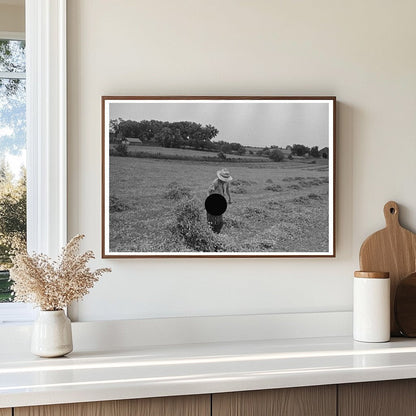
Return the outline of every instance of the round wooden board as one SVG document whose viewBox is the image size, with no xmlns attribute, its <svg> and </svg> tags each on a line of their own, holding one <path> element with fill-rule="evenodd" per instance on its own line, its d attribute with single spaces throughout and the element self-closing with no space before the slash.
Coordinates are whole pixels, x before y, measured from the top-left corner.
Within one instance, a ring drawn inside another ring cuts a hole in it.
<svg viewBox="0 0 416 416">
<path fill-rule="evenodd" d="M 402 334 L 408 337 L 416 337 L 416 272 L 409 275 L 405 278 L 401 280 L 397 287 L 394 306 L 395 318 L 397 324 Z"/>
<path fill-rule="evenodd" d="M 391 335 L 396 336 L 400 335 L 399 329 L 395 322 L 394 313 L 394 301 L 397 287 L 401 280 L 411 273 L 415 272 L 416 256 L 416 234 L 415 234 L 401 226 L 399 220 L 399 207 L 397 203 L 393 201 L 388 201 L 384 207 L 384 214 L 387 227 L 369 236 L 363 243 L 360 252 L 360 269 L 364 271 L 380 271 L 389 272 L 390 276 L 391 290 Z"/>
</svg>

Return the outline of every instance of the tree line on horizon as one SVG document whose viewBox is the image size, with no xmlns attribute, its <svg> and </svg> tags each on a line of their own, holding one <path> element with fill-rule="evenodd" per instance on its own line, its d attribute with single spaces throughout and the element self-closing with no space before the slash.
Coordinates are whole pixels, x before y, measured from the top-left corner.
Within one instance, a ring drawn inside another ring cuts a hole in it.
<svg viewBox="0 0 416 416">
<path fill-rule="evenodd" d="M 119 118 L 110 120 L 110 143 L 119 143 L 128 138 L 136 138 L 141 140 L 143 144 L 155 144 L 163 147 L 174 148 L 187 148 L 217 152 L 243 154 L 247 151 L 241 143 L 222 141 L 211 141 L 218 135 L 219 131 L 216 127 L 209 124 L 205 125 L 190 121 L 183 121 L 173 122 L 154 120 L 143 120 L 139 121 L 125 120 Z"/>
<path fill-rule="evenodd" d="M 244 155 L 248 152 L 252 155 L 267 157 L 275 161 L 283 161 L 284 155 L 279 146 L 275 146 L 265 147 L 256 151 L 246 149 L 242 144 L 237 142 L 217 141 L 211 141 L 217 136 L 219 131 L 215 126 L 208 124 L 204 126 L 200 123 L 189 121 L 184 121 L 172 122 L 156 120 L 144 120 L 138 121 L 118 119 L 110 119 L 110 143 L 120 144 L 125 140 L 131 138 L 137 138 L 144 144 L 156 145 L 169 148 L 186 148 L 216 152 L 220 155 L 229 154 L 233 154 Z M 290 156 L 304 156 L 308 154 L 314 157 L 322 157 L 317 146 L 310 147 L 300 144 L 294 144 L 285 148 L 290 151 Z"/>
<path fill-rule="evenodd" d="M 320 151 L 318 146 L 314 146 L 310 147 L 300 144 L 294 144 L 286 146 L 285 150 L 290 151 L 289 158 L 295 156 L 302 157 L 308 155 L 317 158 L 321 157 L 326 158 L 328 157 L 327 148 L 325 152 L 325 148 Z M 265 156 L 274 159 L 278 158 L 278 154 L 277 151 L 283 149 L 278 146 L 273 146 L 273 145 L 269 147 L 265 147 L 257 151 L 256 154 L 260 156 Z"/>
</svg>

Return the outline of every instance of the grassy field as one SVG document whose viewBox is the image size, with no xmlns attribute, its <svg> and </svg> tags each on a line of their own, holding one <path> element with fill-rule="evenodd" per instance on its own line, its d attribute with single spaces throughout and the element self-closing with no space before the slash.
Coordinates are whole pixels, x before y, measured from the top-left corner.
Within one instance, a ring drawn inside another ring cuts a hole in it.
<svg viewBox="0 0 416 416">
<path fill-rule="evenodd" d="M 211 236 L 220 246 L 219 251 L 236 252 L 328 252 L 328 161 L 323 159 L 311 160 L 296 160 L 277 163 L 263 162 L 237 163 L 227 166 L 226 162 L 203 162 L 153 159 L 110 156 L 110 250 L 114 252 L 126 251 L 131 252 L 194 251 L 194 247 L 175 233 L 175 223 L 178 219 L 178 211 L 184 199 L 191 199 L 200 212 L 201 228 L 206 239 L 211 230 L 206 226 L 204 203 L 208 188 L 216 176 L 216 171 L 224 167 L 228 167 L 234 179 L 231 185 L 232 202 L 224 215 L 225 224 L 220 234 Z"/>
</svg>

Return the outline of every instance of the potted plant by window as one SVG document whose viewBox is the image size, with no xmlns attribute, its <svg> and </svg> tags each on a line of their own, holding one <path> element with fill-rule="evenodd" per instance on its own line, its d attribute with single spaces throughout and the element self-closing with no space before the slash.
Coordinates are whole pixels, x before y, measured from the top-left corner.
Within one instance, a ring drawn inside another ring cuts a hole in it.
<svg viewBox="0 0 416 416">
<path fill-rule="evenodd" d="M 13 266 L 10 271 L 10 277 L 13 282 L 12 288 L 14 292 L 14 301 L 31 303 L 40 308 L 39 317 L 35 322 L 33 329 L 31 351 L 36 355 L 43 357 L 55 357 L 62 356 L 71 352 L 73 348 L 71 322 L 63 310 L 73 301 L 78 300 L 88 293 L 95 283 L 103 273 L 112 270 L 108 268 L 103 268 L 92 271 L 87 265 L 88 261 L 94 258 L 93 251 L 88 251 L 79 255 L 79 245 L 84 236 L 78 234 L 64 247 L 57 261 L 54 261 L 44 254 L 35 254 L 29 255 L 26 249 L 17 251 L 12 260 Z"/>
</svg>

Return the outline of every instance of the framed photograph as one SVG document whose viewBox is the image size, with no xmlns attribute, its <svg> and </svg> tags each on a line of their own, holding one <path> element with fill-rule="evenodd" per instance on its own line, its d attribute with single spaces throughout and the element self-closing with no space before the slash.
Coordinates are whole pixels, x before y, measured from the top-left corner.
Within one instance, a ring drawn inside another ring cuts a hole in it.
<svg viewBox="0 0 416 416">
<path fill-rule="evenodd" d="M 174 97 L 146 96 L 142 97 L 102 96 L 102 256 L 108 258 L 131 257 L 335 257 L 335 97 L 277 97 L 273 96 L 223 97 Z"/>
</svg>

